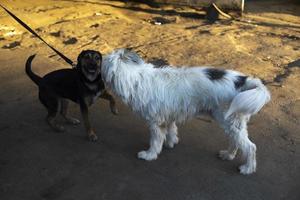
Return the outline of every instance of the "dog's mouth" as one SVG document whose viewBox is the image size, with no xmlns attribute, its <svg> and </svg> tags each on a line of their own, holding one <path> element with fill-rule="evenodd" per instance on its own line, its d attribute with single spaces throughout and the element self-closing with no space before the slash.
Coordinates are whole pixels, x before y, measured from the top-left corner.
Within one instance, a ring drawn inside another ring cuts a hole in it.
<svg viewBox="0 0 300 200">
<path fill-rule="evenodd" d="M 98 72 L 96 71 L 100 71 L 98 69 L 100 68 L 97 66 L 89 66 L 88 68 L 88 66 L 84 68 L 86 72 L 90 73 L 88 74 L 94 74 Z"/>
<path fill-rule="evenodd" d="M 86 70 L 90 73 L 94 73 L 98 70 L 94 69 L 88 69 Z"/>
</svg>

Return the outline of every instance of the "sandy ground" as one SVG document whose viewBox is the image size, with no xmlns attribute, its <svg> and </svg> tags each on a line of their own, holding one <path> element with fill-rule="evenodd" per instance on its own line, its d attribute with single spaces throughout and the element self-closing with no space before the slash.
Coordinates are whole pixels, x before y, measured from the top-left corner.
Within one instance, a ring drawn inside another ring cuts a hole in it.
<svg viewBox="0 0 300 200">
<path fill-rule="evenodd" d="M 157 161 L 147 162 L 136 159 L 136 152 L 148 147 L 148 132 L 145 123 L 135 115 L 123 104 L 119 103 L 120 113 L 117 117 L 110 114 L 107 103 L 100 100 L 91 108 L 92 123 L 100 139 L 98 143 L 91 143 L 85 140 L 83 126 L 69 127 L 65 133 L 55 133 L 46 125 L 44 118 L 47 113 L 37 99 L 37 88 L 24 73 L 24 63 L 28 56 L 34 53 L 39 53 L 32 68 L 41 75 L 58 68 L 68 67 L 57 55 L 12 20 L 4 11 L 0 9 L 0 147 L 0 200 L 31 199 L 61 199 L 65 200 L 78 199 L 143 199 L 147 200 L 160 199 L 196 200 L 243 199 L 300 200 L 300 89 L 300 6 L 279 1 L 254 1 L 246 4 L 247 13 L 239 21 L 228 21 L 224 20 L 212 25 L 207 24 L 203 18 L 204 13 L 193 8 L 166 6 L 159 8 L 117 1 L 45 0 L 40 1 L 2 0 L 0 1 L 38 31 L 40 35 L 75 61 L 80 51 L 84 49 L 96 49 L 105 54 L 116 48 L 130 47 L 137 51 L 147 60 L 159 65 L 164 64 L 192 66 L 208 65 L 233 69 L 262 78 L 272 93 L 272 100 L 249 124 L 250 137 L 257 145 L 258 172 L 249 176 L 239 175 L 236 168 L 241 162 L 240 157 L 231 162 L 220 161 L 215 154 L 227 146 L 223 132 L 216 123 L 210 121 L 206 122 L 195 119 L 179 128 L 181 141 L 174 150 L 164 150 Z M 71 104 L 70 115 L 80 116 L 78 106 Z"/>
</svg>

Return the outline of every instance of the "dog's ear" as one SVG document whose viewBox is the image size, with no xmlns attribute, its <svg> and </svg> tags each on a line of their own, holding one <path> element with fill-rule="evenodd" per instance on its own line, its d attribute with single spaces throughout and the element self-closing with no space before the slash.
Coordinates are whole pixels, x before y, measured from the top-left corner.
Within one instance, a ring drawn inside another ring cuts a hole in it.
<svg viewBox="0 0 300 200">
<path fill-rule="evenodd" d="M 98 51 L 94 51 L 98 56 L 100 60 L 101 62 L 102 60 L 102 54 Z"/>
<path fill-rule="evenodd" d="M 78 55 L 77 60 L 77 67 L 81 67 L 81 62 L 83 57 L 86 53 L 85 49 L 84 51 L 80 51 L 82 52 Z"/>
</svg>

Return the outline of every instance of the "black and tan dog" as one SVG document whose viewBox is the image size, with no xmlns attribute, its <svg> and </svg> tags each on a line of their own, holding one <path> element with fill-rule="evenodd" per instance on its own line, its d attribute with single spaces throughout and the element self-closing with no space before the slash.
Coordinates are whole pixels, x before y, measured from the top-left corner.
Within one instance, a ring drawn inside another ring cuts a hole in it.
<svg viewBox="0 0 300 200">
<path fill-rule="evenodd" d="M 64 131 L 64 126 L 57 124 L 55 119 L 58 112 L 63 116 L 66 121 L 72 124 L 78 124 L 81 122 L 77 119 L 73 118 L 67 116 L 68 99 L 79 104 L 86 130 L 87 130 L 88 138 L 92 141 L 96 141 L 97 137 L 90 125 L 88 113 L 88 108 L 98 97 L 106 99 L 110 102 L 110 108 L 112 113 L 117 114 L 116 104 L 114 98 L 106 91 L 101 75 L 101 70 L 102 56 L 99 52 L 91 50 L 87 50 L 81 52 L 77 59 L 77 66 L 73 69 L 63 69 L 54 71 L 47 74 L 43 77 L 40 77 L 32 72 L 31 67 L 31 63 L 35 56 L 34 54 L 28 58 L 26 64 L 26 72 L 33 82 L 37 84 L 39 88 L 39 98 L 41 102 L 48 110 L 48 114 L 46 119 L 49 125 L 56 131 Z"/>
</svg>

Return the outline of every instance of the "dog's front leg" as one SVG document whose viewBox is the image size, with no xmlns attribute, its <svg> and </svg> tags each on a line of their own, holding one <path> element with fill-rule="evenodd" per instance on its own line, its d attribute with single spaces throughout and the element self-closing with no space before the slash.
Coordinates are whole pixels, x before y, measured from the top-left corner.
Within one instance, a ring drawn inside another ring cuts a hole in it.
<svg viewBox="0 0 300 200">
<path fill-rule="evenodd" d="M 110 108 L 112 113 L 116 115 L 118 114 L 118 110 L 116 106 L 116 103 L 114 97 L 105 90 L 103 93 L 104 94 L 101 94 L 100 98 L 102 98 L 108 100 L 110 103 Z"/>
<path fill-rule="evenodd" d="M 150 125 L 150 148 L 146 151 L 140 151 L 138 154 L 138 158 L 150 161 L 150 160 L 154 160 L 157 159 L 158 155 L 161 151 L 162 149 L 163 143 L 165 139 L 167 131 L 166 128 L 155 123 L 154 123 Z"/>
<path fill-rule="evenodd" d="M 83 101 L 85 100 L 81 100 L 80 103 L 80 107 L 83 120 L 87 133 L 88 139 L 91 141 L 95 141 L 99 138 L 97 136 L 91 127 L 89 119 L 88 110 L 88 108 L 87 104 Z"/>
</svg>

